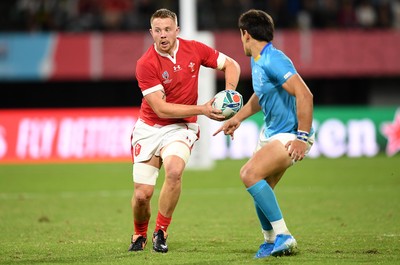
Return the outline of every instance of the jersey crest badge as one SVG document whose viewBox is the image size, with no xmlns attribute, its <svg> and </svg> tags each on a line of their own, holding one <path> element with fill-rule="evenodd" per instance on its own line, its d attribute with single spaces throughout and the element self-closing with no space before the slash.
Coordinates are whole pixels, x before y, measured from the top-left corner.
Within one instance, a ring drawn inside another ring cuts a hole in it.
<svg viewBox="0 0 400 265">
<path fill-rule="evenodd" d="M 194 69 L 195 63 L 191 62 L 190 62 L 188 66 L 191 70 L 191 72 L 194 72 L 196 70 Z"/>
</svg>

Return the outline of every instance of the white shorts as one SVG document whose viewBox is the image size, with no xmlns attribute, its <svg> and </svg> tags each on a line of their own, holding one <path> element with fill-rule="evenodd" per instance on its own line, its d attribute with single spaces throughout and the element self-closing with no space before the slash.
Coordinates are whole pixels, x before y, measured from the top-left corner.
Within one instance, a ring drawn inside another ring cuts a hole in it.
<svg viewBox="0 0 400 265">
<path fill-rule="evenodd" d="M 150 159 L 153 155 L 160 156 L 160 150 L 167 145 L 173 142 L 178 141 L 185 143 L 191 148 L 192 148 L 194 144 L 199 138 L 199 125 L 195 123 L 181 123 L 162 126 L 158 125 L 150 126 L 139 119 L 136 123 L 132 133 L 132 139 L 131 143 L 132 147 L 132 158 L 134 163 L 146 161 Z"/>
<path fill-rule="evenodd" d="M 296 134 L 288 133 L 281 133 L 271 136 L 273 137 L 266 138 L 264 134 L 264 130 L 261 130 L 256 148 L 256 151 L 260 150 L 265 144 L 274 140 L 279 140 L 284 146 L 288 142 L 296 139 L 297 135 Z M 307 155 L 309 152 L 313 144 L 315 139 L 315 135 L 314 134 L 310 136 L 309 137 L 307 143 L 307 149 L 305 153 Z M 295 163 L 294 159 L 291 164 Z"/>
</svg>

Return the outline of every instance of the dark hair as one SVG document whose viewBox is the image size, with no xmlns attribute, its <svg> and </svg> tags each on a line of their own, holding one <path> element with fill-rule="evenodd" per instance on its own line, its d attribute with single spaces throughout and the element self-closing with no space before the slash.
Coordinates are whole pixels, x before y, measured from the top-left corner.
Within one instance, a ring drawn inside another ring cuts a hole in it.
<svg viewBox="0 0 400 265">
<path fill-rule="evenodd" d="M 261 41 L 265 41 L 269 42 L 273 40 L 274 32 L 274 23 L 272 17 L 264 11 L 260 10 L 251 9 L 240 16 L 238 24 L 239 29 L 247 31 L 254 39 Z"/>
<path fill-rule="evenodd" d="M 178 26 L 178 22 L 176 13 L 173 12 L 167 9 L 163 8 L 164 9 L 159 9 L 153 13 L 153 14 L 150 19 L 150 24 L 152 24 L 152 21 L 156 18 L 171 18 Z"/>
</svg>

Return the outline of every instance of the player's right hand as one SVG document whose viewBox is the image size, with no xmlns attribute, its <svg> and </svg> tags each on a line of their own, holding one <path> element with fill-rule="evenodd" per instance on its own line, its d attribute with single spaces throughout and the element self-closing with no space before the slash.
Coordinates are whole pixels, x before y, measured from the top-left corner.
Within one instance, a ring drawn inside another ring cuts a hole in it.
<svg viewBox="0 0 400 265">
<path fill-rule="evenodd" d="M 221 121 L 225 120 L 225 116 L 222 115 L 222 111 L 218 109 L 212 107 L 212 104 L 215 99 L 216 98 L 213 98 L 205 104 L 203 105 L 204 109 L 203 114 L 209 118 L 217 121 Z"/>
<path fill-rule="evenodd" d="M 235 119 L 235 117 L 233 117 L 224 122 L 224 124 L 212 135 L 214 136 L 223 131 L 225 135 L 230 135 L 232 140 L 234 139 L 234 133 L 237 128 L 239 128 L 239 127 L 241 123 L 238 119 Z"/>
</svg>

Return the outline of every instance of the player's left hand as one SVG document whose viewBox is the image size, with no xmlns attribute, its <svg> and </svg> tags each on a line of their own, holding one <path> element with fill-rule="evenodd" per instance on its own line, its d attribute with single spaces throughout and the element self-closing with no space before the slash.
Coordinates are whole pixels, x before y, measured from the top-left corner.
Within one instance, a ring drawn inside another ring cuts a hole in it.
<svg viewBox="0 0 400 265">
<path fill-rule="evenodd" d="M 292 141 L 289 141 L 285 146 L 286 150 L 288 150 L 289 156 L 295 161 L 301 161 L 305 156 L 305 155 L 307 148 L 307 143 L 304 142 L 296 139 Z"/>
</svg>

